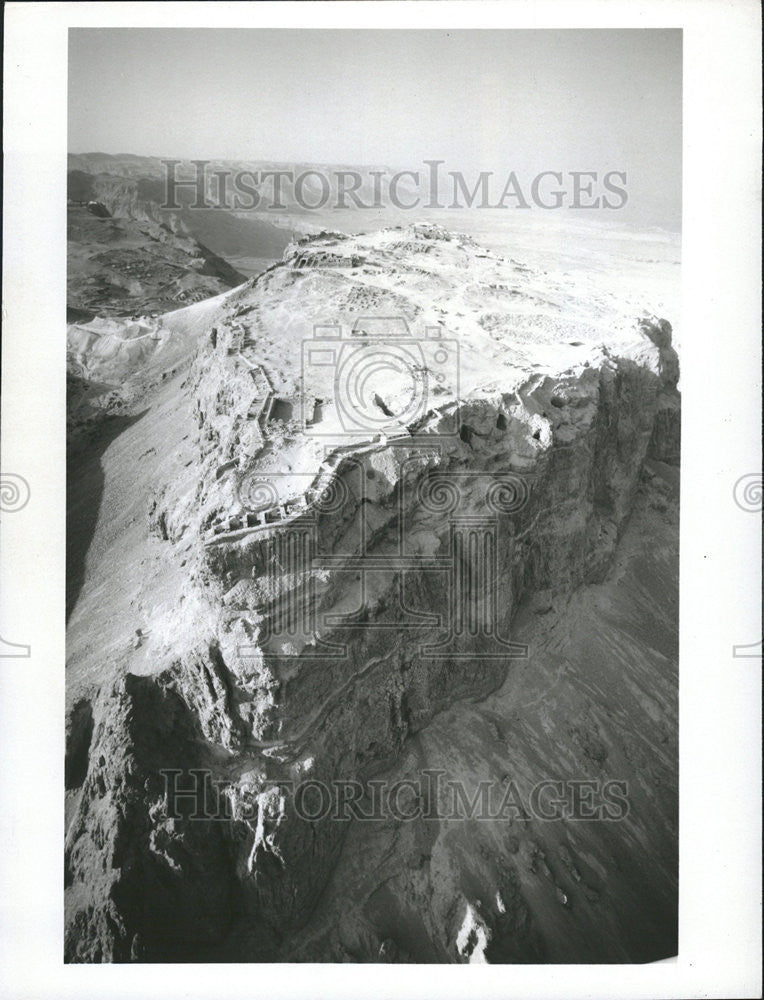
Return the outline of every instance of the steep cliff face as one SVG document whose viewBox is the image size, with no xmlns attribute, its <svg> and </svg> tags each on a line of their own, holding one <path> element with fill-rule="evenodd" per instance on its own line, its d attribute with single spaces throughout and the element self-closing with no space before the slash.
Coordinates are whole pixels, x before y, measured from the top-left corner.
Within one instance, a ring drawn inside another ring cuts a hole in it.
<svg viewBox="0 0 764 1000">
<path fill-rule="evenodd" d="M 162 476 L 161 451 L 150 486 L 147 555 L 169 569 L 151 569 L 136 596 L 143 622 L 110 683 L 86 683 L 98 654 L 74 645 L 71 723 L 67 869 L 68 959 L 73 961 L 191 959 L 304 960 L 533 961 L 546 954 L 558 929 L 513 863 L 513 839 L 480 848 L 497 859 L 489 880 L 499 901 L 490 920 L 464 881 L 485 882 L 487 867 L 455 865 L 468 844 L 449 840 L 435 810 L 418 829 L 388 820 L 374 831 L 321 808 L 324 789 L 370 788 L 379 776 L 420 774 L 422 747 L 431 766 L 453 765 L 466 783 L 476 779 L 467 762 L 493 757 L 489 737 L 463 739 L 463 704 L 487 698 L 547 658 L 552 624 L 568 620 L 571 652 L 585 678 L 585 656 L 569 608 L 633 571 L 636 558 L 624 539 L 651 502 L 671 508 L 660 486 L 678 453 L 678 369 L 667 322 L 647 317 L 633 324 L 595 307 L 572 306 L 571 290 L 545 290 L 542 277 L 432 226 L 350 239 L 330 234 L 288 249 L 282 265 L 226 297 L 191 336 L 198 353 L 161 405 L 174 408 L 188 458 L 176 477 Z M 587 704 L 564 738 L 601 765 L 609 751 Z M 415 852 L 419 876 L 396 886 L 360 877 L 360 856 L 368 856 L 375 872 Z M 329 372 L 311 360 L 311 344 L 326 352 L 334 344 L 365 373 L 359 382 L 342 382 L 342 354 Z M 495 714 L 501 728 L 521 732 L 522 706 L 508 699 Z M 671 826 L 672 755 L 668 747 L 661 763 L 667 796 L 656 813 Z M 593 953 L 625 956 L 624 933 L 611 929 Z M 436 734 L 447 711 L 461 712 L 450 752 Z M 546 749 L 560 738 L 553 730 L 532 734 L 540 780 Z M 670 669 L 657 715 L 670 732 L 673 683 Z M 535 775 L 527 737 L 505 757 Z M 529 839 L 532 864 L 551 872 L 537 837 Z M 359 934 L 344 931 L 336 906 L 355 913 Z M 187 315 L 165 318 L 165 330 L 194 330 Z M 629 834 L 649 828 L 649 801 Z M 639 728 L 645 703 L 637 697 L 630 725 Z M 565 871 L 578 871 L 567 846 L 560 843 Z M 341 871 L 348 873 L 344 903 L 334 887 Z M 569 896 L 549 874 L 558 900 Z M 365 364 L 377 351 L 388 364 Z M 401 364 L 407 350 L 422 364 Z M 581 913 L 579 930 L 597 917 Z"/>
<path fill-rule="evenodd" d="M 520 604 L 512 632 L 529 645 L 529 658 L 513 664 L 500 688 L 483 699 L 458 701 L 409 739 L 393 764 L 375 776 L 392 800 L 377 808 L 372 783 L 354 812 L 345 809 L 346 835 L 338 862 L 306 926 L 288 935 L 280 951 L 298 960 L 456 962 L 641 962 L 671 955 L 676 949 L 677 825 L 676 798 L 676 719 L 677 511 L 676 468 L 648 458 L 632 511 L 604 580 L 579 586 L 572 596 L 546 589 Z"/>
</svg>

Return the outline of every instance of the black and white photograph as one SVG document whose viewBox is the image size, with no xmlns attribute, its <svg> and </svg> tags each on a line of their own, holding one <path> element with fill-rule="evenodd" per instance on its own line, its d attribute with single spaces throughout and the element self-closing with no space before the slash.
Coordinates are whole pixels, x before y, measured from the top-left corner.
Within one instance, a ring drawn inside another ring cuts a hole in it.
<svg viewBox="0 0 764 1000">
<path fill-rule="evenodd" d="M 675 955 L 677 943 L 677 678 L 680 395 L 681 31 L 468 32 L 71 29 L 69 37 L 68 317 L 66 958 L 71 961 L 644 962 Z M 363 81 L 363 113 L 346 97 Z M 242 158 L 259 146 L 275 159 Z"/>
<path fill-rule="evenodd" d="M 57 588 L 50 615 L 2 617 L 3 723 L 43 647 L 31 629 L 61 631 L 44 671 L 55 672 L 59 819 L 49 903 L 63 979 L 85 964 L 200 969 L 275 967 L 274 983 L 316 965 L 295 996 L 329 989 L 320 967 L 375 965 L 394 996 L 480 994 L 479 979 L 461 978 L 455 994 L 405 977 L 418 966 L 535 966 L 549 996 L 577 995 L 553 967 L 599 968 L 614 997 L 636 974 L 675 971 L 685 958 L 679 912 L 760 957 L 760 937 L 726 924 L 684 849 L 715 794 L 711 772 L 686 749 L 718 738 L 686 708 L 704 670 L 695 625 L 725 633 L 705 655 L 743 698 L 716 710 L 725 792 L 739 785 L 721 743 L 755 730 L 761 655 L 755 578 L 762 485 L 753 421 L 739 456 L 705 433 L 694 406 L 716 425 L 729 423 L 724 366 L 742 366 L 751 415 L 760 335 L 699 329 L 684 263 L 698 260 L 698 214 L 686 205 L 687 152 L 696 150 L 685 72 L 698 22 L 575 23 L 511 18 L 532 5 L 507 3 L 492 27 L 469 20 L 492 5 L 440 4 L 369 4 L 219 4 L 137 5 L 69 4 L 54 30 L 66 83 L 56 123 L 56 302 L 48 415 L 23 425 L 4 404 L 3 436 L 42 429 L 61 467 L 55 516 L 14 444 L 2 454 L 3 555 L 51 564 Z M 738 600 L 715 563 L 716 584 L 740 610 L 727 635 L 724 604 L 701 596 L 709 543 L 747 564 Z M 725 470 L 723 517 L 698 476 L 697 457 Z M 690 987 L 642 986 L 640 996 L 717 996 L 710 979 Z M 756 841 L 758 789 L 752 787 L 736 821 Z M 708 177 L 708 218 L 725 204 L 723 179 Z M 507 969 L 483 995 L 520 996 Z M 751 865 L 746 914 L 760 908 L 760 879 Z M 704 773 L 710 802 L 683 803 Z M 190 969 L 186 996 L 210 996 Z M 739 24 L 755 25 L 754 5 L 739 3 Z M 733 983 L 756 990 L 756 976 L 742 967 Z M 22 200 L 38 212 L 32 171 Z M 12 392 L 25 368 L 15 360 L 7 380 Z M 99 980 L 99 996 L 118 995 L 112 978 Z M 15 146 L 6 138 L 9 171 L 17 177 Z M 49 523 L 59 549 L 42 551 Z"/>
</svg>

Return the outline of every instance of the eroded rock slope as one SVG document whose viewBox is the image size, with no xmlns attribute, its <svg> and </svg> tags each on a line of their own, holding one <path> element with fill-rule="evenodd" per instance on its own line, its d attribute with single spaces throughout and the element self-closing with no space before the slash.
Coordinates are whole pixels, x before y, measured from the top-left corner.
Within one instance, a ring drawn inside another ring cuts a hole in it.
<svg viewBox="0 0 764 1000">
<path fill-rule="evenodd" d="M 670 953 L 676 872 L 671 850 L 675 827 L 676 468 L 679 437 L 678 367 L 667 320 L 620 314 L 611 302 L 579 301 L 575 289 L 435 226 L 415 226 L 351 238 L 329 233 L 288 247 L 281 264 L 225 295 L 160 319 L 143 361 L 153 387 L 94 459 L 82 451 L 80 479 L 98 482 L 100 514 L 74 554 L 84 565 L 69 624 L 67 958 L 74 961 L 182 960 L 555 961 L 588 960 L 644 960 Z M 501 790 L 515 774 L 529 787 L 540 779 L 627 781 L 635 797 L 621 823 L 542 822 L 521 815 L 481 821 L 446 819 L 434 800 L 414 822 L 323 814 L 305 794 L 418 776 L 431 767 L 444 768 L 471 796 L 482 779 Z M 78 340 L 79 362 L 104 383 L 125 360 L 122 340 L 96 357 Z M 646 889 L 633 874 L 636 857 L 660 859 Z M 659 626 L 649 594 L 659 585 L 666 597 Z M 651 751 L 639 736 L 654 728 L 663 742 Z M 587 620 L 603 639 L 596 651 L 587 642 Z M 655 552 L 637 544 L 652 530 Z"/>
</svg>

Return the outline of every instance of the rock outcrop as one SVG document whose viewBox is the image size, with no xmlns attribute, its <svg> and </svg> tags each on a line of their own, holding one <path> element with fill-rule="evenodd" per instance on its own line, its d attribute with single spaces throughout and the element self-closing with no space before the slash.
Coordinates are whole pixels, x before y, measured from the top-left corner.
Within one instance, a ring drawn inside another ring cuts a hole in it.
<svg viewBox="0 0 764 1000">
<path fill-rule="evenodd" d="M 344 239 L 332 233 L 288 248 L 283 263 L 222 299 L 201 325 L 165 316 L 165 329 L 186 331 L 195 354 L 162 399 L 186 432 L 184 473 L 162 482 L 161 455 L 146 508 L 145 551 L 179 568 L 163 592 L 161 620 L 144 622 L 109 683 L 73 683 L 67 848 L 67 957 L 69 961 L 236 960 L 534 961 L 546 948 L 505 841 L 506 863 L 494 881 L 492 915 L 444 870 L 432 874 L 440 897 L 427 900 L 409 883 L 399 896 L 418 912 L 417 930 L 384 930 L 392 904 L 375 891 L 367 932 L 353 942 L 305 928 L 320 902 L 331 910 L 331 876 L 340 863 L 350 824 L 322 807 L 323 789 L 363 787 L 396 769 L 445 711 L 489 697 L 532 662 L 542 629 L 583 593 L 607 587 L 632 519 L 679 457 L 678 367 L 668 322 L 650 316 L 631 321 L 586 302 L 463 238 L 431 226 Z M 584 722 L 568 734 L 595 768 L 604 765 L 609 747 Z M 159 603 L 148 576 L 137 604 L 150 613 Z M 570 889 L 550 874 L 560 907 L 570 909 Z M 552 871 L 537 845 L 533 869 Z M 408 835 L 389 823 L 386 832 L 403 843 Z M 561 871 L 579 870 L 563 856 Z"/>
</svg>

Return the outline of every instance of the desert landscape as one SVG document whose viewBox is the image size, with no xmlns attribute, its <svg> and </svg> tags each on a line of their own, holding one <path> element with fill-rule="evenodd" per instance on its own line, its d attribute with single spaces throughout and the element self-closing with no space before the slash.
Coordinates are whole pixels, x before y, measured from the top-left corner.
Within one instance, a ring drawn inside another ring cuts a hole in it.
<svg viewBox="0 0 764 1000">
<path fill-rule="evenodd" d="M 679 245 L 670 235 L 575 224 L 575 230 L 493 228 L 466 213 L 356 233 L 325 230 L 291 239 L 258 275 L 238 284 L 223 260 L 216 279 L 234 287 L 159 314 L 155 287 L 144 286 L 132 315 L 118 315 L 125 299 L 69 326 L 69 443 L 67 841 L 67 957 L 69 961 L 629 962 L 667 957 L 676 950 L 676 722 L 679 370 L 672 338 Z M 593 790 L 611 783 L 611 822 L 545 818 L 528 807 L 540 780 L 568 802 L 582 782 Z M 373 782 L 409 790 L 434 769 L 445 773 L 446 786 L 428 790 L 427 809 L 405 821 L 385 811 L 364 815 Z M 296 807 L 294 789 L 307 780 L 330 787 L 357 782 L 363 796 L 348 814 L 308 819 Z M 306 350 L 335 338 L 365 369 L 356 415 L 342 414 L 341 361 L 315 366 Z M 486 516 L 496 547 L 480 589 L 472 549 L 455 548 L 454 525 Z M 449 647 L 446 591 L 474 611 L 476 623 Z M 196 808 L 190 774 L 200 774 L 213 814 L 196 816 Z M 78 308 L 84 229 L 78 229 L 71 250 Z M 419 370 L 406 364 L 407 351 L 423 347 Z M 448 813 L 453 787 L 466 812 Z M 198 281 L 193 257 L 179 266 Z M 112 200 L 108 225 L 123 218 Z"/>
<path fill-rule="evenodd" d="M 681 32 L 671 31 L 264 31 L 82 28 L 70 32 L 67 203 L 67 492 L 64 960 L 68 963 L 626 964 L 668 960 L 678 953 L 678 597 L 681 404 Z"/>
</svg>

